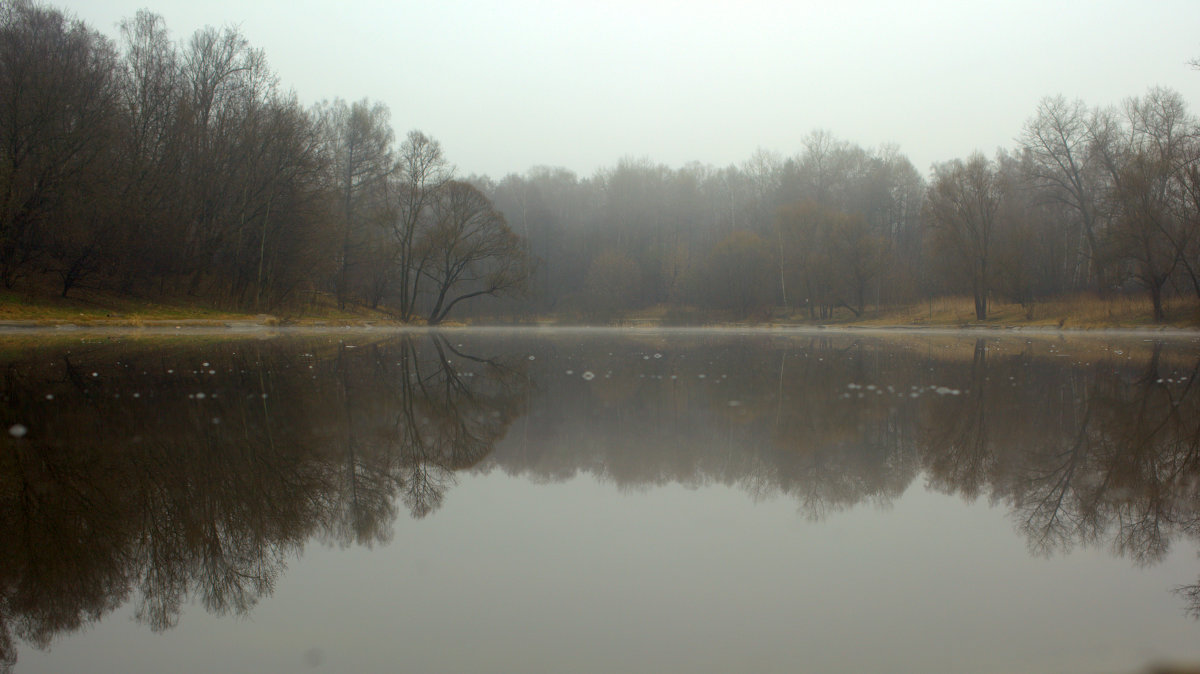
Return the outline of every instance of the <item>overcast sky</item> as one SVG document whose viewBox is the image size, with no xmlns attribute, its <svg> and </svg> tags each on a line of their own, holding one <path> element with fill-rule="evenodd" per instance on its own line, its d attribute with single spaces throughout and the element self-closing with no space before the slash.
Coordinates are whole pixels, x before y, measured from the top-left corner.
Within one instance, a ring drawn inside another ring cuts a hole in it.
<svg viewBox="0 0 1200 674">
<path fill-rule="evenodd" d="M 676 168 L 691 160 L 721 166 L 744 161 L 759 147 L 790 156 L 800 151 L 805 134 L 819 128 L 868 148 L 894 142 L 923 173 L 935 162 L 1011 146 L 1041 97 L 1058 93 L 1096 105 L 1116 104 L 1157 84 L 1175 89 L 1200 113 L 1200 74 L 1185 63 L 1200 56 L 1200 0 L 933 2 L 856 2 L 833 0 L 805 2 L 606 0 L 455 2 L 204 0 L 50 0 L 115 38 L 119 21 L 144 6 L 163 16 L 176 40 L 205 25 L 235 25 L 265 54 L 285 89 L 293 89 L 305 105 L 327 98 L 380 100 L 390 107 L 397 136 L 417 127 L 438 139 L 461 174 L 484 173 L 496 178 L 537 165 L 563 166 L 585 177 L 625 156 L 644 157 Z"/>
</svg>

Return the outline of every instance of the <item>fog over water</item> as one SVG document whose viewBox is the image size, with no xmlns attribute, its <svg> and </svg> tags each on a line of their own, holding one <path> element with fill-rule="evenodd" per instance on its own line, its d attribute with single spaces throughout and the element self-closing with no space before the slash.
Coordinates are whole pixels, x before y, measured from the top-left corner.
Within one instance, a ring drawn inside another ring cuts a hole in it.
<svg viewBox="0 0 1200 674">
<path fill-rule="evenodd" d="M 14 671 L 294 671 L 304 666 L 359 671 L 527 671 L 891 670 L 896 671 L 1132 671 L 1152 661 L 1197 661 L 1200 483 L 1200 349 L 1192 338 L 953 334 L 877 336 L 815 332 L 719 331 L 453 330 L 232 337 L 130 337 L 90 333 L 3 342 L 0 484 L 6 542 L 0 562 L 0 647 Z"/>
</svg>

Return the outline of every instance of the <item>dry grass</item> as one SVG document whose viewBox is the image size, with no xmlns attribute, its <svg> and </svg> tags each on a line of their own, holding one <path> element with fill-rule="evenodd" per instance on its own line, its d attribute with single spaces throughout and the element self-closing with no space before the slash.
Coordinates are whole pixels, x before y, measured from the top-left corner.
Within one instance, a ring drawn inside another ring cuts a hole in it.
<svg viewBox="0 0 1200 674">
<path fill-rule="evenodd" d="M 975 321 L 973 302 L 969 297 L 942 297 L 911 305 L 870 309 L 860 318 L 845 308 L 836 309 L 834 317 L 820 324 L 873 327 L 896 326 L 929 327 L 1034 327 L 1080 329 L 1119 328 L 1200 328 L 1200 310 L 1191 298 L 1173 298 L 1167 302 L 1167 322 L 1154 324 L 1148 299 L 1141 295 L 1115 295 L 1104 299 L 1085 293 L 1026 305 L 993 302 L 987 321 Z M 362 307 L 337 308 L 334 298 L 326 294 L 318 295 L 302 309 L 273 316 L 222 311 L 184 300 L 154 301 L 86 290 L 75 290 L 68 299 L 56 295 L 0 291 L 0 320 L 50 325 L 65 324 L 140 327 L 168 321 L 211 323 L 231 321 L 253 322 L 269 326 L 286 325 L 346 327 L 368 324 L 399 324 L 387 311 Z M 810 325 L 807 312 L 778 310 L 736 321 L 695 308 L 659 305 L 628 313 L 616 324 L 629 326 L 692 325 Z M 545 316 L 535 321 L 540 324 L 579 323 L 561 316 Z"/>
<path fill-rule="evenodd" d="M 183 320 L 190 319 L 215 320 L 245 317 L 239 314 L 219 311 L 199 305 L 184 302 L 162 303 L 89 291 L 76 291 L 69 297 L 37 295 L 12 291 L 0 292 L 0 321 L 34 321 L 52 323 L 108 323 L 113 322 L 133 324 L 150 320 Z"/>
<path fill-rule="evenodd" d="M 224 311 L 183 299 L 156 301 L 88 290 L 73 290 L 70 297 L 15 291 L 0 291 L 0 322 L 10 321 L 48 325 L 109 325 L 127 327 L 142 327 L 162 322 L 200 323 L 207 324 L 232 321 L 257 323 L 269 326 L 289 324 L 349 326 L 391 321 L 392 317 L 384 311 L 361 308 L 338 310 L 335 302 L 322 297 L 302 311 L 288 313 L 281 316 Z"/>
<path fill-rule="evenodd" d="M 1200 328 L 1200 311 L 1190 298 L 1176 298 L 1166 304 L 1167 322 L 1154 323 L 1149 302 L 1143 295 L 1117 295 L 1103 299 L 1089 293 L 1052 299 L 1028 305 L 992 302 L 986 321 L 976 321 L 973 300 L 969 297 L 942 297 L 915 304 L 867 310 L 860 318 L 844 307 L 835 310 L 833 318 L 823 321 L 811 321 L 806 311 L 777 309 L 769 315 L 764 314 L 740 321 L 729 321 L 716 314 L 691 308 L 654 306 L 626 314 L 619 323 L 623 325 L 668 325 L 684 323 L 694 325 L 764 324 L 779 325 L 801 325 L 816 324 L 840 326 L 887 327 L 893 326 L 924 327 L 1025 327 L 1081 329 L 1120 328 Z"/>
<path fill-rule="evenodd" d="M 1200 316 L 1194 303 L 1184 299 L 1175 299 L 1166 306 L 1167 320 L 1163 323 L 1154 323 L 1148 300 L 1141 296 L 1122 295 L 1103 298 L 1087 294 L 1056 298 L 1028 305 L 992 302 L 986 321 L 976 321 L 973 300 L 968 297 L 943 297 L 922 303 L 870 312 L 859 321 L 844 309 L 831 323 L 876 326 L 892 325 L 911 326 L 1010 326 L 1078 329 L 1175 327 L 1192 328 L 1200 326 Z"/>
</svg>

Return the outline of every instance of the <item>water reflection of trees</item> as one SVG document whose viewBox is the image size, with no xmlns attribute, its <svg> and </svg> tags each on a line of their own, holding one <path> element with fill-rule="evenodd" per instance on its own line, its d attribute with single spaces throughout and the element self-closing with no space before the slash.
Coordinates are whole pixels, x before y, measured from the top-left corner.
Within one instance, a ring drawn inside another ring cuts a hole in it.
<svg viewBox="0 0 1200 674">
<path fill-rule="evenodd" d="M 1052 554 L 1080 545 L 1103 545 L 1139 564 L 1156 563 L 1178 539 L 1200 544 L 1200 396 L 1196 391 L 1200 359 L 1192 345 L 1125 345 L 980 339 L 967 344 L 890 344 L 858 339 L 742 340 L 737 348 L 700 342 L 682 350 L 662 341 L 608 356 L 611 344 L 576 345 L 570 358 L 602 371 L 610 378 L 588 382 L 563 374 L 562 355 L 537 376 L 544 393 L 488 462 L 509 472 L 556 480 L 583 471 L 626 488 L 665 483 L 736 485 L 759 497 L 785 495 L 796 500 L 801 511 L 812 518 L 865 502 L 888 504 L 922 474 L 930 488 L 969 499 L 982 497 L 1008 509 L 1034 554 Z M 1180 589 L 1200 617 L 1200 584 Z M 649 353 L 663 353 L 663 359 L 642 360 Z"/>
<path fill-rule="evenodd" d="M 1161 345 L 1156 345 L 1144 362 L 1114 368 L 1110 361 L 1083 368 L 1047 369 L 1021 355 L 997 358 L 980 354 L 973 365 L 971 392 L 960 400 L 948 400 L 929 407 L 923 423 L 928 429 L 952 429 L 950 433 L 931 432 L 923 463 L 935 484 L 946 491 L 973 495 L 981 491 L 1008 506 L 1034 552 L 1046 554 L 1085 544 L 1107 543 L 1115 553 L 1146 564 L 1163 558 L 1173 539 L 1199 534 L 1200 508 L 1196 490 L 1200 469 L 1196 456 L 1200 437 L 1200 408 L 1193 378 L 1200 372 L 1200 359 L 1163 366 Z"/>
<path fill-rule="evenodd" d="M 1116 346 L 1007 340 L 890 343 L 864 339 L 779 337 L 478 338 L 465 347 L 436 335 L 390 340 L 219 341 L 200 345 L 87 345 L 39 349 L 0 368 L 3 429 L 20 422 L 29 432 L 0 441 L 0 533 L 8 543 L 0 551 L 0 647 L 13 659 L 13 636 L 43 647 L 58 633 L 75 630 L 134 598 L 138 618 L 158 630 L 172 626 L 189 600 L 219 614 L 244 612 L 271 590 L 285 563 L 313 538 L 335 545 L 372 545 L 389 539 L 400 509 L 420 518 L 438 509 L 458 470 L 500 471 L 548 482 L 586 473 L 627 490 L 661 484 L 728 485 L 760 498 L 789 497 L 807 517 L 819 518 L 862 503 L 889 504 L 921 477 L 930 488 L 969 499 L 986 498 L 1008 510 L 1034 553 L 1049 554 L 1080 545 L 1102 545 L 1141 564 L 1156 562 L 1176 540 L 1200 544 L 1200 357 L 1190 345 Z M 1200 616 L 1200 582 L 1179 591 Z"/>
<path fill-rule="evenodd" d="M 8 363 L 0 373 L 4 429 L 18 423 L 28 430 L 22 438 L 5 434 L 0 458 L 0 538 L 0 654 L 9 666 L 16 660 L 14 636 L 43 648 L 59 633 L 76 630 L 136 597 L 136 617 L 158 631 L 173 626 L 186 602 L 197 601 L 216 614 L 242 614 L 271 591 L 286 561 L 313 537 L 335 544 L 370 544 L 390 538 L 398 501 L 419 517 L 436 510 L 455 472 L 480 462 L 520 412 L 527 380 L 510 362 L 485 360 L 456 350 L 443 338 L 435 336 L 353 344 L 334 340 L 221 342 L 151 348 L 135 345 L 78 344 L 33 350 L 33 356 Z"/>
</svg>

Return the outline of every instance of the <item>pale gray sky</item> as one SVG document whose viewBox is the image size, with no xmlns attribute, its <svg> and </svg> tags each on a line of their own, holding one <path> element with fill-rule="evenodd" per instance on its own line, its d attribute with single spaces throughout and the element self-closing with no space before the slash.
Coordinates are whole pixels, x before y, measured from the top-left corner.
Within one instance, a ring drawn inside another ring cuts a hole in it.
<svg viewBox="0 0 1200 674">
<path fill-rule="evenodd" d="M 923 173 L 934 162 L 1010 146 L 1041 97 L 1058 93 L 1096 105 L 1115 104 L 1156 84 L 1174 88 L 1200 113 L 1200 74 L 1185 62 L 1200 55 L 1200 0 L 947 2 L 691 0 L 546 0 L 412 2 L 229 0 L 71 0 L 54 3 L 115 38 L 117 22 L 144 6 L 162 15 L 177 40 L 205 25 L 236 24 L 305 105 L 327 98 L 380 100 L 390 107 L 397 136 L 417 127 L 439 139 L 461 173 L 485 173 L 497 178 L 541 164 L 566 167 L 585 177 L 629 154 L 677 167 L 691 160 L 722 166 L 743 161 L 759 147 L 789 155 L 800 151 L 803 137 L 818 127 L 866 147 L 896 143 Z"/>
</svg>

